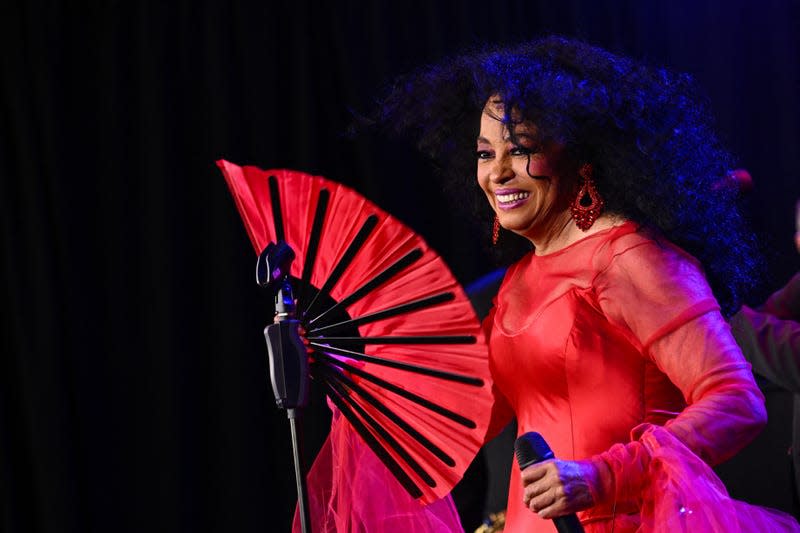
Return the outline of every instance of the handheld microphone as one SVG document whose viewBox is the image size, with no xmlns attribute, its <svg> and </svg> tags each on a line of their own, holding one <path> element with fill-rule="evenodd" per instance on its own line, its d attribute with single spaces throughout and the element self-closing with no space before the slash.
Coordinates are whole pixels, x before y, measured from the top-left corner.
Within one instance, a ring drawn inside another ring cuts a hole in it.
<svg viewBox="0 0 800 533">
<path fill-rule="evenodd" d="M 515 454 L 520 470 L 523 470 L 528 467 L 546 460 L 554 458 L 554 454 L 549 446 L 540 434 L 535 432 L 528 432 L 516 439 L 515 446 Z M 553 520 L 558 533 L 583 533 L 584 530 L 575 513 L 555 518 Z"/>
</svg>

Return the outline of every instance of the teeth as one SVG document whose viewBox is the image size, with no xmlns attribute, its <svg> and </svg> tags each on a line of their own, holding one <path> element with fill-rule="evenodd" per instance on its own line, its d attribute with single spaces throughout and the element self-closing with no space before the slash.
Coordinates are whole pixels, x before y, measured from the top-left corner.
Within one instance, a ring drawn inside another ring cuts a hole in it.
<svg viewBox="0 0 800 533">
<path fill-rule="evenodd" d="M 502 203 L 506 203 L 526 198 L 530 196 L 530 193 L 526 192 L 520 192 L 522 193 L 505 194 L 496 196 L 497 200 Z"/>
</svg>

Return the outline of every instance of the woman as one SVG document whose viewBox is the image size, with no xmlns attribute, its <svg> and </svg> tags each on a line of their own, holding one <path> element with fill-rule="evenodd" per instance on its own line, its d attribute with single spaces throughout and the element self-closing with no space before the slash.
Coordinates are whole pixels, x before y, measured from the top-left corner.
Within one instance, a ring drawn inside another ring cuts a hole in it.
<svg viewBox="0 0 800 533">
<path fill-rule="evenodd" d="M 744 230 L 730 190 L 713 186 L 731 165 L 730 158 L 719 145 L 687 78 L 648 68 L 581 42 L 552 37 L 514 47 L 464 56 L 406 78 L 385 99 L 380 122 L 403 136 L 412 135 L 438 162 L 455 195 L 473 188 L 461 178 L 476 179 L 492 214 L 494 241 L 524 247 L 524 255 L 509 268 L 485 326 L 489 335 L 496 401 L 489 438 L 515 416 L 520 434 L 533 430 L 543 435 L 559 458 L 511 474 L 506 531 L 553 531 L 552 518 L 576 512 L 587 531 L 683 530 L 690 531 L 760 531 L 798 527 L 792 518 L 730 500 L 709 467 L 732 456 L 756 435 L 766 421 L 763 399 L 723 317 L 734 311 L 754 269 L 752 239 Z M 478 117 L 476 162 L 464 154 L 474 149 Z"/>
</svg>

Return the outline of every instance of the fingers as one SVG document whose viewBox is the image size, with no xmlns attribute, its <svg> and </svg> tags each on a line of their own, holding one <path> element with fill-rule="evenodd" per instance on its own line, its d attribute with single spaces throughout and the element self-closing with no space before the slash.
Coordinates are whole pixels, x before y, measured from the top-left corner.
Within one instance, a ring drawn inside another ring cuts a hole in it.
<svg viewBox="0 0 800 533">
<path fill-rule="evenodd" d="M 531 511 L 536 513 L 544 518 L 548 518 L 547 513 L 557 512 L 563 499 L 559 497 L 559 488 L 555 487 L 552 487 L 533 497 L 529 500 L 528 507 Z"/>
<path fill-rule="evenodd" d="M 540 507 L 532 508 L 531 510 L 537 513 L 540 518 L 545 519 L 553 519 L 570 513 L 567 509 L 565 500 L 561 498 L 556 498 L 549 504 L 544 504 Z"/>
<path fill-rule="evenodd" d="M 536 513 L 543 518 L 553 518 L 588 508 L 593 504 L 592 496 L 579 462 L 551 460 L 527 468 L 522 472 L 521 477 L 524 486 L 523 493 L 523 502 L 531 511 Z"/>
<path fill-rule="evenodd" d="M 565 494 L 562 484 L 548 487 L 543 489 L 539 486 L 531 489 L 530 493 L 526 490 L 526 496 L 523 501 L 527 501 L 526 505 L 532 512 L 536 513 L 542 518 L 546 519 L 553 518 L 567 514 L 566 509 L 568 503 Z"/>
<path fill-rule="evenodd" d="M 555 467 L 553 459 L 532 465 L 524 469 L 521 473 L 521 479 L 524 486 L 535 482 L 541 479 L 547 475 L 555 473 L 557 476 L 557 470 Z"/>
<path fill-rule="evenodd" d="M 550 505 L 554 502 L 556 497 L 555 488 L 558 484 L 558 471 L 553 462 L 554 461 L 546 461 L 529 467 L 522 471 L 521 478 L 524 486 L 523 501 L 532 511 L 536 512 Z"/>
</svg>

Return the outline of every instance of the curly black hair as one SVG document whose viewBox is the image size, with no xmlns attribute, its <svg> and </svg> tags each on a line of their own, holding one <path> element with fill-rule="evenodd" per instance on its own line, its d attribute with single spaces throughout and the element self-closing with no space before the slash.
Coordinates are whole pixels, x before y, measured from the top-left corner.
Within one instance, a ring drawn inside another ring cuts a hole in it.
<svg viewBox="0 0 800 533">
<path fill-rule="evenodd" d="M 551 36 L 511 47 L 476 50 L 401 77 L 380 101 L 374 122 L 392 134 L 412 138 L 419 148 L 434 159 L 450 193 L 462 195 L 461 205 L 471 205 L 489 219 L 485 198 L 475 183 L 475 139 L 480 116 L 489 96 L 498 95 L 504 103 L 505 121 L 511 126 L 524 120 L 535 124 L 543 142 L 554 141 L 563 145 L 572 161 L 592 163 L 598 189 L 606 202 L 606 210 L 653 229 L 698 258 L 726 317 L 737 310 L 745 293 L 751 286 L 760 260 L 752 233 L 746 227 L 733 189 L 720 185 L 732 167 L 732 157 L 724 148 L 711 128 L 711 119 L 690 76 L 644 65 L 578 40 Z"/>
</svg>

